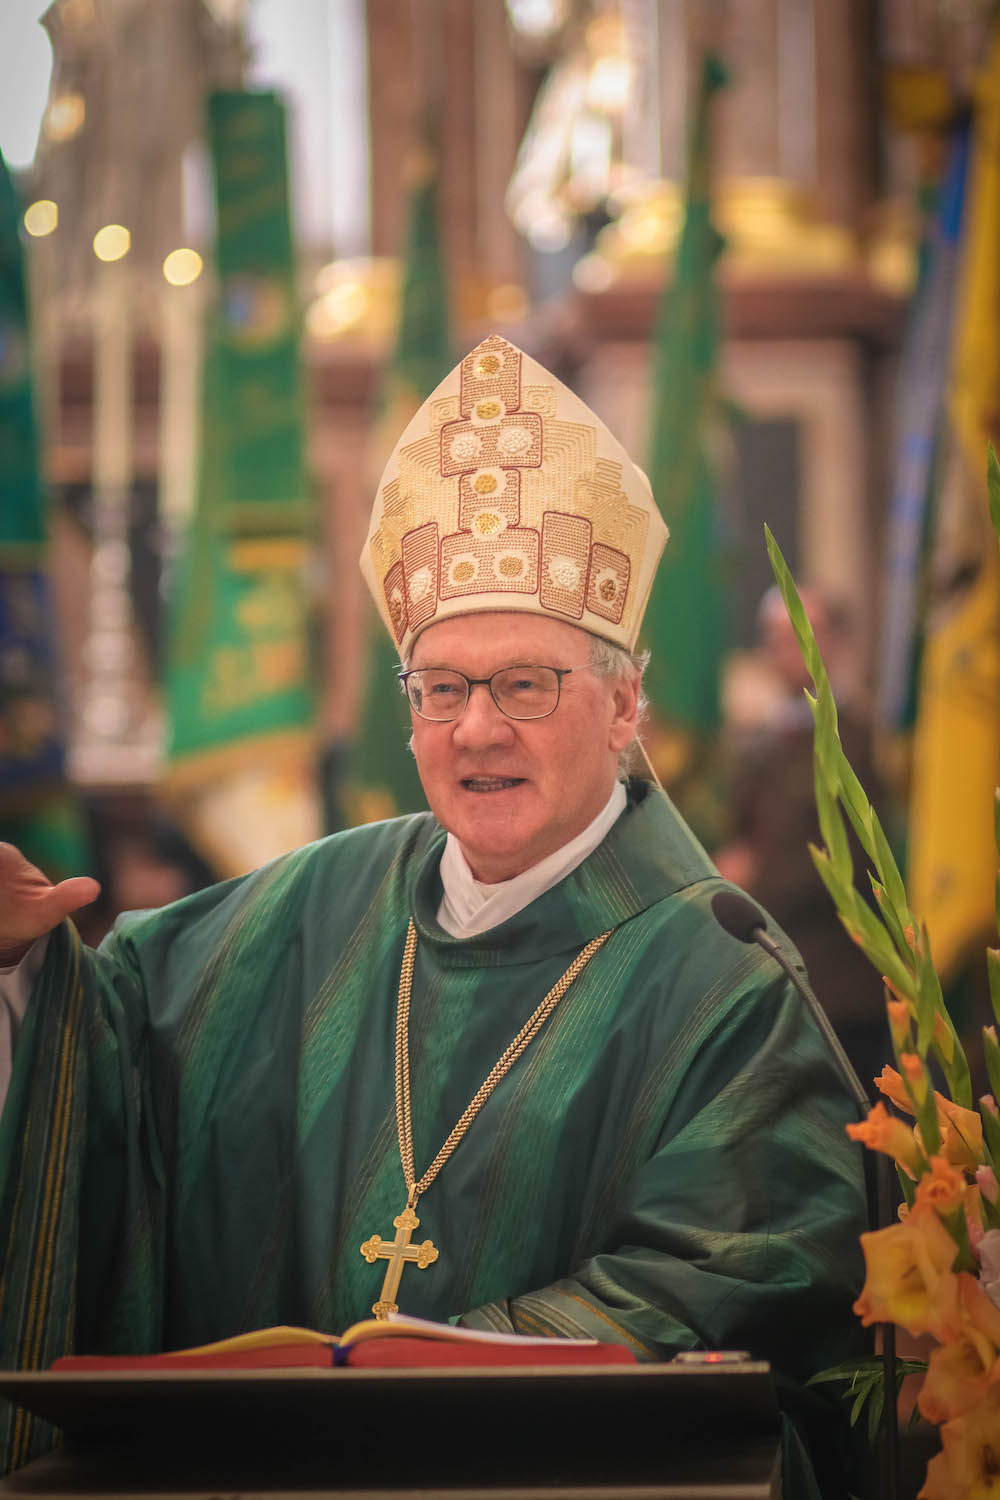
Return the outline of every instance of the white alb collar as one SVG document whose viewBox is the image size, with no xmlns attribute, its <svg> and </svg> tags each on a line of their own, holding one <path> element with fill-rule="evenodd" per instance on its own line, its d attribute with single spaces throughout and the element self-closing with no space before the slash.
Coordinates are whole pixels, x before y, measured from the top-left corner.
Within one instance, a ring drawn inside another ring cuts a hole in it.
<svg viewBox="0 0 1000 1500">
<path fill-rule="evenodd" d="M 479 934 L 510 918 L 562 879 L 586 858 L 605 837 L 626 806 L 627 798 L 624 784 L 617 781 L 607 804 L 589 825 L 571 841 L 519 875 L 497 884 L 486 884 L 476 880 L 454 835 L 448 833 L 440 867 L 444 893 L 437 914 L 437 921 L 451 937 L 462 939 Z"/>
</svg>

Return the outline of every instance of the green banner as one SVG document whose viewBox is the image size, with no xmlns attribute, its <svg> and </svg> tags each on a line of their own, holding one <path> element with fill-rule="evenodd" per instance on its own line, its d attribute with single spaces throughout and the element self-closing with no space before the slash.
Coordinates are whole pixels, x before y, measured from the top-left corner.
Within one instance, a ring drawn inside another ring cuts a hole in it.
<svg viewBox="0 0 1000 1500">
<path fill-rule="evenodd" d="M 420 151 L 415 176 L 403 269 L 399 321 L 395 350 L 384 376 L 379 430 L 387 435 L 385 457 L 421 404 L 453 366 L 449 332 L 447 283 L 438 230 L 435 163 L 429 151 Z M 425 809 L 426 801 L 409 744 L 411 729 L 409 710 L 396 678 L 400 660 L 373 609 L 364 698 L 357 736 L 339 798 L 344 821 L 352 825 Z"/>
<path fill-rule="evenodd" d="M 167 683 L 171 731 L 171 782 L 218 772 L 245 759 L 248 740 L 306 739 L 314 714 L 304 567 L 308 550 L 311 511 L 305 465 L 305 409 L 299 351 L 300 316 L 296 294 L 288 196 L 284 107 L 272 93 L 218 93 L 209 100 L 209 139 L 216 183 L 218 299 L 210 319 L 204 383 L 201 461 L 197 504 L 175 591 Z"/>
<path fill-rule="evenodd" d="M 713 734 L 720 724 L 719 680 L 725 640 L 723 584 L 714 507 L 713 424 L 718 424 L 720 407 L 716 385 L 720 317 L 715 268 L 723 243 L 711 219 L 709 133 L 711 98 L 726 79 L 719 61 L 708 56 L 704 62 L 689 148 L 684 222 L 671 281 L 662 302 L 653 348 L 653 394 L 649 474 L 652 490 L 671 534 L 647 606 L 643 635 L 652 655 L 644 683 L 654 714 L 685 734 Z"/>
<path fill-rule="evenodd" d="M 64 780 L 64 753 L 52 596 L 46 566 L 46 497 L 41 471 L 30 354 L 29 325 L 21 240 L 21 204 L 7 168 L 0 156 L 0 839 L 14 843 L 53 879 L 87 872 L 89 861 L 76 801 Z"/>
<path fill-rule="evenodd" d="M 9 171 L 0 156 L 0 563 L 38 564 L 45 538 L 44 508 L 38 458 L 38 440 L 31 375 L 26 294 L 20 235 L 22 208 Z"/>
</svg>

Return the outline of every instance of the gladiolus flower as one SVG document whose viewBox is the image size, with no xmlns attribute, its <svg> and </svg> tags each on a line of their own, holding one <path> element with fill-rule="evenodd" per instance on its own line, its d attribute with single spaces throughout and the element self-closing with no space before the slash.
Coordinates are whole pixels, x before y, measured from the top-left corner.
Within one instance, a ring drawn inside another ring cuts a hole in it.
<svg viewBox="0 0 1000 1500">
<path fill-rule="evenodd" d="M 931 1352 L 925 1380 L 918 1399 L 919 1412 L 930 1422 L 941 1423 L 957 1417 L 980 1401 L 989 1386 L 1000 1379 L 1000 1312 L 981 1291 L 974 1277 L 960 1272 L 958 1292 L 960 1336 Z"/>
<path fill-rule="evenodd" d="M 978 1187 L 974 1184 L 969 1184 L 963 1195 L 963 1205 L 970 1247 L 974 1255 L 978 1253 L 978 1248 L 984 1236 L 984 1228 L 982 1216 L 982 1200 Z"/>
<path fill-rule="evenodd" d="M 950 1064 L 954 1059 L 955 1038 L 953 1033 L 940 1012 L 936 1012 L 934 1017 L 933 1038 L 945 1060 Z"/>
<path fill-rule="evenodd" d="M 925 1483 L 917 1500 L 988 1500 L 1000 1493 L 1000 1384 L 992 1383 L 978 1404 L 941 1427 L 942 1452 L 930 1460 Z"/>
<path fill-rule="evenodd" d="M 980 1263 L 980 1287 L 984 1294 L 995 1306 L 1000 1307 L 1000 1230 L 992 1229 L 985 1233 L 977 1247 L 977 1252 Z"/>
<path fill-rule="evenodd" d="M 938 1155 L 930 1158 L 930 1171 L 922 1176 L 917 1186 L 915 1198 L 916 1207 L 925 1206 L 943 1214 L 951 1212 L 962 1202 L 966 1187 L 965 1175 Z"/>
<path fill-rule="evenodd" d="M 885 1004 L 891 1033 L 896 1051 L 900 1051 L 908 1045 L 910 1040 L 910 1006 L 904 999 L 888 999 Z"/>
<path fill-rule="evenodd" d="M 983 1151 L 982 1120 L 978 1113 L 964 1108 L 936 1091 L 934 1095 L 942 1138 L 941 1152 L 950 1163 L 973 1170 L 982 1161 Z M 913 1105 L 900 1073 L 885 1065 L 881 1075 L 875 1080 L 877 1088 L 905 1113 L 914 1114 Z M 901 1060 L 909 1075 L 911 1068 L 915 1074 L 915 1064 L 908 1064 L 905 1058 L 915 1054 L 905 1054 Z"/>
<path fill-rule="evenodd" d="M 973 1172 L 982 1161 L 983 1155 L 983 1135 L 982 1120 L 979 1114 L 955 1104 L 935 1093 L 937 1103 L 942 1136 L 942 1153 L 949 1162 Z"/>
<path fill-rule="evenodd" d="M 918 1109 L 922 1107 L 926 1099 L 929 1088 L 929 1080 L 925 1066 L 919 1055 L 909 1052 L 903 1052 L 899 1058 L 908 1095 L 915 1103 Z"/>
<path fill-rule="evenodd" d="M 892 1156 L 913 1178 L 917 1177 L 923 1167 L 923 1156 L 915 1140 L 913 1130 L 896 1117 L 890 1115 L 882 1104 L 878 1103 L 870 1111 L 864 1122 L 847 1124 L 846 1130 L 851 1139 L 860 1141 L 870 1149 Z"/>
<path fill-rule="evenodd" d="M 959 1332 L 958 1278 L 951 1270 L 958 1248 L 935 1211 L 914 1206 L 904 1223 L 860 1236 L 866 1267 L 866 1282 L 853 1310 L 867 1327 L 874 1322 L 894 1322 L 915 1336 L 929 1332 L 942 1342 L 956 1338 Z"/>
<path fill-rule="evenodd" d="M 984 1198 L 991 1204 L 996 1204 L 1000 1195 L 1000 1186 L 993 1170 L 989 1166 L 983 1165 L 976 1169 L 976 1183 Z"/>
<path fill-rule="evenodd" d="M 900 1109 L 909 1114 L 913 1114 L 913 1105 L 903 1083 L 901 1075 L 891 1067 L 885 1064 L 881 1074 L 874 1080 L 877 1088 L 894 1104 Z"/>
</svg>

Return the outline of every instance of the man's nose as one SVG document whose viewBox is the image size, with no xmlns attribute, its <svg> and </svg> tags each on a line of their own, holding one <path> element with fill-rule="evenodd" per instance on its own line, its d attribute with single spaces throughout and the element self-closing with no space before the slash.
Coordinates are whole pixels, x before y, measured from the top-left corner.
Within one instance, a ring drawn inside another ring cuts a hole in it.
<svg viewBox="0 0 1000 1500">
<path fill-rule="evenodd" d="M 467 703 L 455 726 L 454 739 L 457 744 L 469 748 L 478 748 L 492 744 L 509 743 L 513 736 L 513 723 L 497 706 L 486 684 L 478 684 L 471 687 Z"/>
</svg>

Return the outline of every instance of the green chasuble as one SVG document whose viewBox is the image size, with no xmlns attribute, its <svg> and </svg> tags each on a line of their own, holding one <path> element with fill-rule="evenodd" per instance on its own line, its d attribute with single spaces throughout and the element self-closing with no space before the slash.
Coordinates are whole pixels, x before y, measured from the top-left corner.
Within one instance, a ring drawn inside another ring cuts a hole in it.
<svg viewBox="0 0 1000 1500">
<path fill-rule="evenodd" d="M 794 1384 L 857 1347 L 850 1303 L 860 1284 L 864 1205 L 859 1154 L 843 1133 L 852 1109 L 810 1018 L 773 960 L 718 929 L 709 906 L 722 881 L 665 796 L 633 781 L 626 810 L 601 845 L 564 880 L 498 928 L 455 941 L 436 924 L 444 832 L 429 813 L 346 831 L 157 912 L 125 916 L 96 954 L 81 948 L 69 924 L 54 933 L 22 1027 L 0 1138 L 3 1179 L 2 1364 L 42 1367 L 64 1351 L 143 1352 L 182 1347 L 281 1322 L 337 1331 L 370 1313 L 386 1269 L 363 1259 L 359 1246 L 374 1233 L 388 1239 L 406 1198 L 397 1142 L 393 1068 L 397 989 L 409 916 L 420 934 L 409 1021 L 414 1153 L 419 1178 L 510 1041 L 589 938 L 615 930 L 494 1093 L 417 1207 L 420 1230 L 441 1252 L 429 1269 L 404 1268 L 397 1300 L 403 1312 L 485 1328 L 620 1341 L 647 1360 L 699 1345 L 749 1349 Z M 20 1413 L 8 1419 L 9 1462 L 24 1462 L 46 1438 Z"/>
</svg>

